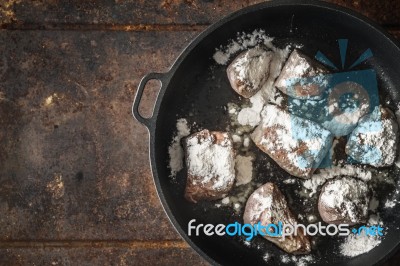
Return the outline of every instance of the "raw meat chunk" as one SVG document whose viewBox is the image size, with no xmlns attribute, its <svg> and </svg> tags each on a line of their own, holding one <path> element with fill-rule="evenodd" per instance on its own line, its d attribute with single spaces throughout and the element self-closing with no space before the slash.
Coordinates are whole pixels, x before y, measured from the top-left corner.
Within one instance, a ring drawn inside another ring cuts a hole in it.
<svg viewBox="0 0 400 266">
<path fill-rule="evenodd" d="M 298 222 L 290 210 L 284 196 L 276 185 L 272 183 L 266 183 L 253 192 L 253 193 L 249 198 L 246 204 L 244 215 L 244 223 L 254 225 L 259 223 L 263 226 L 267 226 L 269 224 L 277 224 L 280 222 L 294 226 Z M 280 236 L 273 236 L 269 235 L 264 231 L 264 238 L 272 242 L 282 249 L 286 252 L 296 254 L 308 254 L 311 250 L 311 245 L 308 237 L 304 235 L 302 228 L 298 228 L 297 235 L 292 234 L 284 238 Z"/>
<path fill-rule="evenodd" d="M 227 74 L 232 88 L 240 95 L 246 98 L 249 98 L 258 92 L 264 84 L 268 79 L 270 71 L 270 65 L 274 55 L 272 51 L 268 51 L 258 47 L 247 50 L 234 59 L 234 61 L 227 67 Z"/>
<path fill-rule="evenodd" d="M 260 124 L 251 135 L 252 139 L 257 146 L 271 157 L 277 164 L 291 175 L 303 178 L 309 178 L 322 161 L 329 150 L 332 143 L 333 138 L 331 133 L 316 123 L 290 114 L 276 106 L 272 105 L 267 105 L 262 112 L 262 120 Z"/>
<path fill-rule="evenodd" d="M 322 97 L 323 91 L 328 87 L 328 77 L 323 74 L 328 74 L 328 71 L 322 64 L 317 61 L 312 59 L 297 49 L 295 49 L 291 54 L 283 68 L 280 75 L 276 81 L 275 86 L 284 93 L 294 98 L 303 99 L 308 98 L 319 99 Z"/>
<path fill-rule="evenodd" d="M 335 224 L 347 224 L 352 225 L 366 222 L 368 215 L 368 211 L 370 196 L 370 191 L 366 183 L 357 179 L 349 177 L 341 177 L 327 182 L 322 188 L 318 203 L 318 209 L 321 217 L 326 223 Z"/>
<path fill-rule="evenodd" d="M 188 136 L 185 141 L 187 176 L 187 181 L 185 191 L 185 197 L 188 201 L 195 202 L 202 200 L 213 200 L 225 197 L 232 187 L 235 180 L 235 164 L 233 146 L 232 140 L 228 133 L 204 130 Z"/>
<path fill-rule="evenodd" d="M 398 125 L 393 114 L 389 109 L 381 107 L 376 107 L 372 113 L 361 118 L 358 124 L 349 137 L 346 147 L 346 154 L 360 163 L 367 164 L 377 167 L 391 166 L 395 160 L 397 152 L 398 132 Z"/>
</svg>

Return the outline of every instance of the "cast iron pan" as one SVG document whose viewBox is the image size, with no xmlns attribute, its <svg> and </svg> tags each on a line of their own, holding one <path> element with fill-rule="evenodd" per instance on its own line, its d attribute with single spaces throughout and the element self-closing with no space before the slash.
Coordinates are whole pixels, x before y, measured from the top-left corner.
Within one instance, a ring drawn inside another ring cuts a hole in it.
<svg viewBox="0 0 400 266">
<path fill-rule="evenodd" d="M 187 235 L 187 224 L 192 219 L 197 219 L 196 223 L 226 224 L 237 221 L 242 222 L 242 213 L 235 214 L 230 207 L 215 208 L 213 203 L 204 203 L 192 204 L 183 199 L 183 193 L 186 177 L 186 168 L 177 174 L 176 182 L 171 182 L 168 166 L 168 147 L 175 132 L 176 118 L 185 117 L 191 125 L 195 121 L 200 127 L 212 130 L 224 130 L 229 122 L 229 117 L 224 108 L 228 102 L 239 102 L 239 98 L 230 87 L 226 75 L 226 66 L 217 66 L 212 57 L 217 47 L 228 44 L 229 40 L 236 37 L 237 32 L 251 32 L 255 29 L 264 29 L 268 35 L 276 38 L 275 45 L 282 48 L 287 44 L 303 45 L 303 51 L 310 55 L 315 55 L 318 50 L 323 51 L 335 65 L 341 65 L 337 39 L 349 39 L 345 69 L 352 63 L 369 47 L 375 56 L 354 69 L 376 69 L 381 100 L 385 105 L 394 110 L 400 101 L 398 86 L 400 86 L 400 50 L 395 41 L 373 22 L 349 10 L 327 3 L 312 1 L 273 1 L 246 8 L 226 17 L 203 32 L 181 54 L 168 73 L 150 73 L 143 78 L 138 88 L 133 107 L 133 116 L 148 128 L 150 135 L 150 160 L 155 184 L 162 204 L 169 218 L 182 237 L 202 256 L 212 264 L 235 265 L 266 265 L 262 257 L 267 252 L 272 255 L 271 264 L 276 265 L 281 263 L 279 256 L 285 253 L 266 240 L 259 238 L 254 239 L 250 247 L 245 246 L 241 237 L 216 236 L 212 237 Z M 380 245 L 368 253 L 354 258 L 345 258 L 339 254 L 340 238 L 328 238 L 318 239 L 318 248 L 312 251 L 318 265 L 370 265 L 383 262 L 396 251 L 400 241 L 400 235 L 397 228 L 400 222 L 400 204 L 389 210 L 380 209 L 387 233 Z M 294 191 L 299 185 L 285 186 L 281 181 L 289 176 L 266 156 L 254 148 L 257 155 L 255 168 L 258 174 L 254 177 L 257 182 L 264 183 L 270 181 L 276 182 L 292 203 L 292 208 L 295 213 L 300 213 L 308 207 L 301 204 L 301 200 Z M 160 80 L 162 84 L 152 117 L 146 119 L 140 115 L 138 109 L 145 85 L 151 79 Z M 383 187 L 380 196 L 382 201 L 393 191 L 393 187 Z M 394 166 L 390 173 L 398 177 L 399 173 Z M 266 167 L 266 161 L 271 161 L 270 167 Z M 190 111 L 194 116 L 189 116 Z"/>
</svg>

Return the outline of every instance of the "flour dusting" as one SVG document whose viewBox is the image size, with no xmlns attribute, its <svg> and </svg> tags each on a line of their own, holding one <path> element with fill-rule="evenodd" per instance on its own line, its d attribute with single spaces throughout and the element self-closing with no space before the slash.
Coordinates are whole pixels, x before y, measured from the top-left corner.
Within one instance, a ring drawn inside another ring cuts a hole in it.
<svg viewBox="0 0 400 266">
<path fill-rule="evenodd" d="M 236 175 L 236 186 L 247 184 L 252 181 L 253 169 L 253 162 L 254 158 L 251 156 L 247 156 L 237 155 L 235 161 L 235 166 L 237 174 Z"/>
<path fill-rule="evenodd" d="M 181 139 L 189 135 L 190 133 L 190 127 L 189 127 L 186 119 L 185 118 L 181 118 L 177 120 L 176 126 L 177 132 L 175 136 L 174 136 L 170 145 L 168 149 L 170 159 L 169 163 L 169 167 L 171 171 L 171 172 L 170 176 L 174 178 L 179 171 L 183 168 L 183 162 L 184 152 L 180 142 L 181 142 Z"/>
<path fill-rule="evenodd" d="M 306 180 L 302 183 L 303 187 L 311 191 L 309 194 L 310 197 L 314 195 L 317 191 L 318 187 L 324 184 L 328 180 L 340 176 L 351 176 L 356 177 L 364 181 L 369 181 L 372 177 L 372 173 L 368 170 L 352 165 L 346 165 L 342 166 L 333 166 L 330 168 L 323 169 L 319 169 L 319 173 L 314 174 L 310 179 Z"/>
<path fill-rule="evenodd" d="M 226 184 L 230 183 L 230 181 L 235 179 L 234 161 L 232 143 L 227 133 L 221 133 L 222 141 L 216 138 L 215 134 L 206 134 L 209 131 L 203 131 L 199 133 L 205 132 L 205 134 L 198 136 L 199 135 L 192 135 L 187 140 L 187 160 L 188 174 L 198 177 L 201 177 L 201 183 L 206 184 L 212 182 L 212 188 L 216 190 L 223 188 Z"/>
<path fill-rule="evenodd" d="M 348 236 L 343 244 L 341 244 L 340 249 L 341 254 L 348 257 L 354 257 L 368 252 L 381 243 L 381 238 L 377 236 L 369 236 L 363 233 L 359 234 L 361 235 L 357 235 L 351 234 Z"/>
<path fill-rule="evenodd" d="M 243 32 L 237 34 L 236 40 L 231 40 L 227 46 L 223 47 L 222 46 L 214 52 L 213 58 L 215 62 L 221 65 L 226 65 L 231 57 L 235 54 L 248 48 L 257 46 L 258 45 L 262 45 L 270 49 L 275 48 L 272 43 L 273 38 L 267 36 L 264 30 L 258 29 L 251 33 L 247 33 Z"/>
</svg>

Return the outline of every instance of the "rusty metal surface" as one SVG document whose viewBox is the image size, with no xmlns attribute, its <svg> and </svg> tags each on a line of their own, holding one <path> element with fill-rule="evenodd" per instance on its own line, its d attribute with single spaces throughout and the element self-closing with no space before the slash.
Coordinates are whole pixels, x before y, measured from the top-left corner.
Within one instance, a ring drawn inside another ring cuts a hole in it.
<svg viewBox="0 0 400 266">
<path fill-rule="evenodd" d="M 89 265 L 134 265 L 138 264 L 183 265 L 189 260 L 194 265 L 205 265 L 204 261 L 182 241 L 170 224 L 161 207 L 152 182 L 147 153 L 148 139 L 146 129 L 132 119 L 130 108 L 136 88 L 141 77 L 151 71 L 166 71 L 185 46 L 204 28 L 224 15 L 258 1 L 185 1 L 181 0 L 147 1 L 124 0 L 82 1 L 35 1 L 7 0 L 0 3 L 0 76 L 0 211 L 0 265 Z M 394 35 L 399 36 L 400 14 L 399 1 L 343 1 L 334 1 L 362 12 L 390 29 Z M 156 91 L 148 92 L 142 105 L 148 109 Z M 398 256 L 385 265 L 395 265 Z"/>
<path fill-rule="evenodd" d="M 163 212 L 153 187 L 147 155 L 147 134 L 145 129 L 133 120 L 130 110 L 135 89 L 141 76 L 150 69 L 165 71 L 193 33 L 157 33 L 93 32 L 59 32 L 37 31 L 33 32 L 7 31 L 0 34 L 0 53 L 6 67 L 0 81 L 2 96 L 0 103 L 0 122 L 3 126 L 0 135 L 0 213 L 0 239 L 176 239 L 177 235 L 172 229 Z M 147 230 L 158 225 L 159 230 Z M 167 48 L 162 43 L 169 43 Z"/>
<path fill-rule="evenodd" d="M 0 24 L 16 24 L 25 25 L 37 24 L 41 25 L 52 24 L 95 24 L 104 25 L 117 24 L 121 25 L 158 24 L 187 24 L 191 25 L 212 23 L 216 21 L 221 17 L 246 6 L 262 2 L 262 0 L 229 1 L 223 0 L 125 0 L 81 1 L 69 1 L 55 0 L 47 1 L 41 0 L 37 1 L 5 0 L 1 6 L 0 11 L 3 15 Z M 396 0 L 386 0 L 382 1 L 370 0 L 332 0 L 331 2 L 347 7 L 355 9 L 359 11 L 382 24 L 393 25 L 397 25 L 400 19 L 400 15 L 398 11 L 400 8 L 400 2 Z"/>
<path fill-rule="evenodd" d="M 144 249 L 140 248 L 136 249 L 128 248 L 105 248 L 101 249 L 91 248 L 72 248 L 68 249 L 62 248 L 46 248 L 44 249 L 21 249 L 17 251 L 12 249 L 0 250 L 0 259 L 3 265 L 23 266 L 24 265 L 59 265 L 71 266 L 78 265 L 82 266 L 97 265 L 136 265 L 140 266 L 145 265 L 163 265 L 168 266 L 172 265 L 181 266 L 188 265 L 188 261 L 192 265 L 208 265 L 202 262 L 198 255 L 189 249 L 172 248 L 156 249 Z"/>
</svg>

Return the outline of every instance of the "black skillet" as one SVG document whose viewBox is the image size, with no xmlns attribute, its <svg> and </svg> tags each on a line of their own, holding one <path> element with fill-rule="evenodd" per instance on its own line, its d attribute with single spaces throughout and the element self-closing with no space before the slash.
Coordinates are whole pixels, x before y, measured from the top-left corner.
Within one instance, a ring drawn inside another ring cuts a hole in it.
<svg viewBox="0 0 400 266">
<path fill-rule="evenodd" d="M 230 87 L 225 72 L 226 67 L 217 65 L 212 58 L 216 48 L 222 45 L 227 45 L 231 39 L 236 37 L 237 32 L 251 32 L 255 29 L 264 29 L 269 36 L 275 37 L 275 45 L 282 47 L 288 44 L 303 45 L 303 51 L 314 56 L 319 49 L 338 67 L 341 63 L 337 39 L 348 39 L 348 48 L 346 62 L 343 72 L 366 50 L 370 47 L 374 56 L 354 69 L 376 69 L 381 101 L 394 110 L 400 101 L 399 89 L 400 81 L 400 49 L 394 40 L 372 21 L 352 11 L 327 3 L 315 1 L 272 1 L 248 7 L 224 18 L 204 31 L 187 47 L 167 73 L 150 73 L 141 80 L 133 106 L 133 116 L 148 128 L 150 135 L 150 156 L 152 171 L 158 194 L 166 213 L 180 235 L 204 258 L 212 264 L 233 265 L 266 265 L 262 257 L 267 252 L 273 257 L 268 261 L 272 265 L 282 264 L 280 256 L 286 254 L 269 242 L 259 238 L 254 239 L 250 247 L 244 246 L 242 237 L 212 236 L 187 236 L 187 224 L 192 219 L 197 219 L 196 224 L 200 223 L 225 224 L 237 221 L 242 222 L 241 213 L 235 214 L 230 207 L 215 208 L 213 203 L 192 204 L 184 200 L 183 193 L 186 178 L 185 169 L 178 173 L 177 182 L 171 182 L 168 166 L 168 147 L 174 134 L 177 117 L 186 117 L 190 123 L 196 122 L 200 127 L 215 130 L 224 130 L 229 122 L 228 115 L 223 108 L 229 102 L 239 102 L 239 98 Z M 389 210 L 381 209 L 381 216 L 385 223 L 387 234 L 380 245 L 368 253 L 354 258 L 343 257 L 338 250 L 340 239 L 333 238 L 317 239 L 318 244 L 312 253 L 318 265 L 369 265 L 381 263 L 395 253 L 399 245 L 400 235 L 397 228 L 400 223 L 399 205 Z M 307 208 L 300 201 L 294 192 L 298 185 L 286 186 L 281 181 L 289 176 L 266 156 L 254 149 L 257 155 L 256 169 L 258 174 L 255 178 L 260 184 L 269 181 L 275 181 L 290 199 L 295 212 L 301 212 Z M 145 85 L 151 79 L 160 80 L 162 84 L 152 117 L 146 119 L 140 115 L 138 109 Z M 393 187 L 383 191 L 381 200 L 393 191 Z M 394 166 L 390 173 L 397 176 L 398 172 Z M 271 161 L 268 168 L 265 161 Z"/>
</svg>

